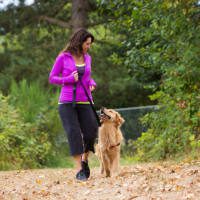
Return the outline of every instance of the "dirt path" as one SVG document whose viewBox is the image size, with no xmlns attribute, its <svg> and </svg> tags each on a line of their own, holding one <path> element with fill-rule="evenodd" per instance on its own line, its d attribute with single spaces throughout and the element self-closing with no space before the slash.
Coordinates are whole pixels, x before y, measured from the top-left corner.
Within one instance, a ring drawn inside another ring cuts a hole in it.
<svg viewBox="0 0 200 200">
<path fill-rule="evenodd" d="M 61 200 L 138 200 L 200 200 L 200 161 L 179 164 L 165 163 L 163 164 L 159 163 L 134 165 L 121 167 L 121 173 L 116 177 L 108 178 L 104 178 L 100 176 L 98 168 L 92 169 L 92 173 L 90 179 L 86 182 L 77 182 L 74 178 L 75 171 L 70 169 L 53 169 L 31 170 L 16 171 L 0 172 L 0 200 L 38 200 L 42 199 Z"/>
</svg>

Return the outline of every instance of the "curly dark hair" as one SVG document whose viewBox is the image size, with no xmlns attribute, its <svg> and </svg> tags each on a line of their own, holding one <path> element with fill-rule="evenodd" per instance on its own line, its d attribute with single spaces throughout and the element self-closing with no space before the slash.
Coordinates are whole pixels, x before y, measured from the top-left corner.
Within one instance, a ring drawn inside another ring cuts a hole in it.
<svg viewBox="0 0 200 200">
<path fill-rule="evenodd" d="M 82 54 L 83 50 L 82 48 L 82 44 L 89 38 L 91 38 L 92 44 L 94 41 L 94 36 L 86 30 L 82 28 L 78 30 L 72 35 L 72 36 L 68 44 L 64 49 L 62 52 L 69 52 L 74 55 L 78 55 Z"/>
</svg>

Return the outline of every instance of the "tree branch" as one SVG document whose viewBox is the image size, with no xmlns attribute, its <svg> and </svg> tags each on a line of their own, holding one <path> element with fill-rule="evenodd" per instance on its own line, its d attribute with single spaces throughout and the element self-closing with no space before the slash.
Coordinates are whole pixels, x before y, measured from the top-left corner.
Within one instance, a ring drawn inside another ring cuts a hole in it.
<svg viewBox="0 0 200 200">
<path fill-rule="evenodd" d="M 41 16 L 40 15 L 39 20 L 43 20 L 49 22 L 49 23 L 57 25 L 64 28 L 71 28 L 71 23 L 70 22 L 68 23 L 61 20 L 46 16 Z"/>
</svg>

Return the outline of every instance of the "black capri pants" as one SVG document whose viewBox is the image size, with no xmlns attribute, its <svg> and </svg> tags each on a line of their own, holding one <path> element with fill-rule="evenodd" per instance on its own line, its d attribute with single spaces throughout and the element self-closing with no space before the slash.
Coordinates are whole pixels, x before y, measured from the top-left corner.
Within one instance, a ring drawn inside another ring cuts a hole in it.
<svg viewBox="0 0 200 200">
<path fill-rule="evenodd" d="M 75 156 L 73 155 L 78 155 L 89 152 L 90 151 L 95 152 L 94 150 L 94 146 L 95 140 L 97 137 L 98 125 L 95 116 L 91 107 L 89 104 L 77 104 L 74 108 L 71 103 L 65 103 L 63 104 L 59 104 L 59 113 L 62 123 L 64 129 L 67 135 L 67 137 L 70 149 L 70 155 Z"/>
</svg>

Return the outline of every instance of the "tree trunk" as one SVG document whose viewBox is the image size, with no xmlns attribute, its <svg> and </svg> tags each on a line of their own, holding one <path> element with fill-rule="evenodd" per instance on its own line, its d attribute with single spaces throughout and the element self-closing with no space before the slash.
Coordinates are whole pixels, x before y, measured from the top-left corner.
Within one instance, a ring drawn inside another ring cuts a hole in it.
<svg viewBox="0 0 200 200">
<path fill-rule="evenodd" d="M 88 12 L 89 8 L 89 4 L 88 0 L 72 0 L 72 15 L 71 19 L 72 31 L 73 32 L 80 28 L 87 28 Z"/>
</svg>

